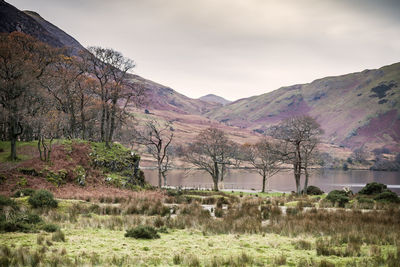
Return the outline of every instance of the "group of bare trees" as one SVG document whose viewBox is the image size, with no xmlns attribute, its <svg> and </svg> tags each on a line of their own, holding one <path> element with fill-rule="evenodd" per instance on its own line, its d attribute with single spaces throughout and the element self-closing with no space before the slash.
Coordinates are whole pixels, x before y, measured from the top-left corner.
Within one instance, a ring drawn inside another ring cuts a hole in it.
<svg viewBox="0 0 400 267">
<path fill-rule="evenodd" d="M 240 146 L 229 139 L 223 131 L 215 128 L 209 128 L 201 132 L 196 138 L 193 143 L 186 146 L 183 152 L 184 160 L 205 171 L 210 174 L 214 185 L 214 190 L 218 192 L 218 183 L 223 180 L 225 168 L 239 161 L 247 161 L 262 177 L 262 192 L 265 192 L 266 180 L 281 171 L 284 164 L 293 166 L 294 177 L 296 185 L 296 191 L 299 195 L 302 191 L 300 183 L 301 174 L 305 174 L 305 183 L 302 192 L 306 192 L 309 178 L 309 168 L 314 162 L 316 151 L 320 136 L 323 132 L 318 123 L 312 118 L 308 116 L 299 116 L 284 120 L 279 124 L 271 128 L 269 132 L 270 137 L 263 136 L 256 144 Z"/>
<path fill-rule="evenodd" d="M 40 140 L 38 147 L 46 150 L 46 156 L 51 148 L 51 139 L 64 137 L 88 139 L 105 142 L 109 148 L 117 131 L 130 116 L 126 111 L 128 105 L 140 105 L 144 98 L 144 89 L 129 78 L 129 73 L 135 66 L 134 62 L 113 49 L 97 47 L 90 47 L 78 56 L 70 56 L 67 49 L 57 49 L 49 46 L 28 35 L 17 32 L 0 34 L 0 114 L 0 140 L 11 140 L 11 160 L 17 160 L 16 145 L 17 140 Z M 47 160 L 48 156 L 42 158 Z"/>
</svg>

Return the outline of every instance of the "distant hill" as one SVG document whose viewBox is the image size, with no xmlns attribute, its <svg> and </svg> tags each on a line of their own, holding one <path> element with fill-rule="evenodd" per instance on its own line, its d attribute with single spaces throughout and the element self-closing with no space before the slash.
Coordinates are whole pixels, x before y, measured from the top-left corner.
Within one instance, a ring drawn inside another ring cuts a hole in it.
<svg viewBox="0 0 400 267">
<path fill-rule="evenodd" d="M 210 94 L 203 96 L 198 99 L 208 102 L 215 103 L 219 103 L 223 105 L 225 105 L 230 103 L 233 102 L 221 97 L 213 94 Z"/>
<path fill-rule="evenodd" d="M 307 114 L 316 118 L 325 131 L 325 141 L 331 143 L 354 148 L 365 145 L 369 148 L 385 147 L 400 152 L 400 62 L 379 69 L 371 70 L 365 70 L 361 72 L 315 80 L 311 83 L 295 85 L 281 88 L 272 92 L 236 101 L 206 114 L 210 118 L 232 125 L 249 128 L 260 132 L 264 131 L 270 126 L 284 119 L 294 115 Z"/>
</svg>

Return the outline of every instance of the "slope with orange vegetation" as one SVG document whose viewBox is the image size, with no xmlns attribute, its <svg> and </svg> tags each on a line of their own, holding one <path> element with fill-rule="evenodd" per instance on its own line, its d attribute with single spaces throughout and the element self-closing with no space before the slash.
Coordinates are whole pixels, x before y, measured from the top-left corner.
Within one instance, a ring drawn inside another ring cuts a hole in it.
<svg viewBox="0 0 400 267">
<path fill-rule="evenodd" d="M 139 189 L 139 186 L 128 186 L 126 181 L 129 178 L 127 173 L 120 172 L 101 167 L 95 167 L 93 160 L 94 150 L 103 144 L 75 141 L 60 141 L 52 147 L 51 162 L 45 162 L 40 160 L 38 151 L 34 142 L 18 146 L 18 152 L 22 160 L 15 162 L 2 161 L 0 165 L 0 194 L 5 195 L 12 195 L 16 190 L 29 187 L 29 188 L 38 189 L 44 188 L 53 192 L 57 198 L 75 198 L 80 199 L 122 196 L 126 197 L 138 195 L 130 189 Z M 126 158 L 130 157 L 130 153 L 119 144 L 115 144 L 114 151 L 119 150 L 121 160 L 124 160 L 123 154 L 126 154 Z M 6 155 L 9 151 L 5 150 L 0 153 L 0 157 Z M 8 142 L 2 142 L 3 148 Z"/>
</svg>

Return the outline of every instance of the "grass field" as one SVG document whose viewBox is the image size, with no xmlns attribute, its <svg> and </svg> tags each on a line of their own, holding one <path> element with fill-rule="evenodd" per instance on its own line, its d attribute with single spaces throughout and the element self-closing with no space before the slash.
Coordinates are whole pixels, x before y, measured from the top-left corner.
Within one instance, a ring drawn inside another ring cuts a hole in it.
<svg viewBox="0 0 400 267">
<path fill-rule="evenodd" d="M 59 200 L 58 207 L 53 209 L 46 208 L 32 209 L 28 203 L 28 197 L 16 198 L 18 209 L 26 214 L 39 214 L 45 224 L 56 224 L 62 231 L 53 233 L 44 231 L 44 228 L 34 227 L 23 232 L 4 232 L 0 234 L 0 262 L 16 266 L 170 266 L 178 265 L 189 266 L 396 266 L 400 259 L 400 211 L 397 205 L 380 206 L 378 210 L 372 209 L 368 212 L 362 212 L 356 208 L 325 211 L 320 209 L 303 210 L 301 202 L 315 207 L 322 201 L 318 198 L 274 195 L 260 196 L 237 196 L 233 194 L 192 191 L 183 193 L 171 192 L 155 199 L 153 193 L 135 198 L 94 199 L 86 201 L 78 200 Z M 160 238 L 152 239 L 137 239 L 124 236 L 127 230 L 139 225 L 149 225 L 158 230 Z M 207 203 L 212 206 L 211 214 L 201 204 Z M 280 210 L 286 205 L 286 215 Z M 2 209 L 3 215 L 7 209 L 3 204 Z"/>
</svg>

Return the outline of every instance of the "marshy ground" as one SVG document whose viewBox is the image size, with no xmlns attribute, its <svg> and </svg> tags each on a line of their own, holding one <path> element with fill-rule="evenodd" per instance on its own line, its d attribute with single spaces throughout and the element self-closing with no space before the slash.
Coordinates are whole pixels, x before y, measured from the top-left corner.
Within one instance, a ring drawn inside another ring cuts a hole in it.
<svg viewBox="0 0 400 267">
<path fill-rule="evenodd" d="M 371 201 L 367 203 L 356 198 L 345 204 L 346 208 L 324 209 L 335 204 L 326 200 L 324 196 L 297 196 L 293 195 L 221 193 L 203 191 L 149 191 L 127 197 L 105 197 L 68 200 L 59 200 L 58 208 L 32 208 L 28 201 L 29 197 L 15 198 L 14 204 L 2 203 L 2 212 L 5 222 L 14 216 L 14 222 L 23 221 L 18 214 L 22 213 L 29 217 L 33 214 L 40 215 L 40 222 L 29 222 L 26 218 L 20 229 L 15 232 L 4 232 L 0 234 L 0 256 L 2 265 L 23 266 L 170 266 L 178 265 L 193 266 L 397 266 L 400 261 L 400 210 L 398 205 Z M 139 225 L 147 225 L 157 229 L 159 238 L 149 239 L 125 237 L 127 229 L 134 229 Z M 11 209 L 12 204 L 18 210 L 12 215 Z M 361 209 L 369 211 L 361 213 Z"/>
</svg>

